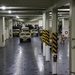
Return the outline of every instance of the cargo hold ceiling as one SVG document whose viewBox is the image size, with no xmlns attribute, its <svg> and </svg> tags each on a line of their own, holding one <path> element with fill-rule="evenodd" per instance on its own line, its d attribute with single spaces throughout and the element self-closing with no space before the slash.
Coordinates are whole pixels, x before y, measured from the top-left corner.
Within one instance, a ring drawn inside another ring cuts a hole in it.
<svg viewBox="0 0 75 75">
<path fill-rule="evenodd" d="M 41 16 L 42 16 L 43 12 L 49 8 L 51 6 L 52 6 L 62 0 L 0 0 L 0 16 L 2 16 L 14 18 L 17 16 L 20 16 L 18 17 L 26 21 L 27 20 L 29 20 L 36 17 Z M 1 7 L 1 6 L 5 6 L 6 8 L 6 10 L 2 10 Z M 11 11 L 11 13 L 8 13 L 8 11 Z"/>
</svg>

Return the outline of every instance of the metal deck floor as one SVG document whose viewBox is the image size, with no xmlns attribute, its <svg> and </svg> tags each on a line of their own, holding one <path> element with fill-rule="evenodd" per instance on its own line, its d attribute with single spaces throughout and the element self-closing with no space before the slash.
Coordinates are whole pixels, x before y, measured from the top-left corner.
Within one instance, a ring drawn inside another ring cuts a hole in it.
<svg viewBox="0 0 75 75">
<path fill-rule="evenodd" d="M 57 66 L 58 70 L 57 68 L 58 71 L 58 74 L 61 75 L 61 74 L 64 75 L 69 75 L 69 40 L 67 38 L 65 41 L 65 44 L 61 44 L 60 42 L 61 42 L 59 39 L 58 46 L 58 64 L 57 62 L 58 68 Z"/>
<path fill-rule="evenodd" d="M 19 43 L 19 38 L 14 38 L 10 40 L 7 41 L 6 44 L 5 48 L 0 48 L 0 75 L 51 75 L 51 65 L 50 63 L 52 62 L 44 62 L 44 61 L 41 51 L 41 43 L 39 38 L 38 37 L 34 37 L 31 42 L 21 43 Z M 69 75 L 69 47 L 68 40 L 66 40 L 64 45 L 60 44 L 60 40 L 59 41 L 58 59 L 58 75 Z M 44 68 L 45 66 L 45 70 Z"/>
</svg>

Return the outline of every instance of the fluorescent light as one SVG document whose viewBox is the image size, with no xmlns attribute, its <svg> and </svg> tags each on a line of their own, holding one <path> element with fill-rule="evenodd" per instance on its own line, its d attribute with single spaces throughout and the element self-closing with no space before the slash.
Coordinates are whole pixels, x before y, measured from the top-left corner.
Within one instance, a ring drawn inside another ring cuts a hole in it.
<svg viewBox="0 0 75 75">
<path fill-rule="evenodd" d="M 11 11 L 11 10 L 9 10 L 8 12 L 10 15 Z"/>
<path fill-rule="evenodd" d="M 52 12 L 48 13 L 51 15 L 52 15 Z"/>
<path fill-rule="evenodd" d="M 29 21 L 37 21 L 41 19 L 42 19 L 42 17 L 38 17 Z"/>
<path fill-rule="evenodd" d="M 4 10 L 7 8 L 4 6 L 2 6 L 1 9 Z"/>
<path fill-rule="evenodd" d="M 58 11 L 70 11 L 70 9 L 58 9 Z"/>
<path fill-rule="evenodd" d="M 16 16 L 16 18 L 19 18 L 19 16 Z"/>
<path fill-rule="evenodd" d="M 62 14 L 59 14 L 59 16 L 62 16 Z"/>
<path fill-rule="evenodd" d="M 20 21 L 25 21 L 22 19 L 17 19 Z"/>
</svg>

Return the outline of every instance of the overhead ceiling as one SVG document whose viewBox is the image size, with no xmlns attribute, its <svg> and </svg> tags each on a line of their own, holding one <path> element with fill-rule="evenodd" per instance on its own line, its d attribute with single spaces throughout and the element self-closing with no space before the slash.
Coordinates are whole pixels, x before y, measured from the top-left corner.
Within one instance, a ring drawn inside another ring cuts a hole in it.
<svg viewBox="0 0 75 75">
<path fill-rule="evenodd" d="M 11 6 L 19 6 L 28 7 L 32 7 L 37 8 L 35 7 L 39 8 L 37 7 L 42 8 L 48 8 L 49 7 L 58 1 L 60 0 L 0 0 L 0 4 L 2 5 Z"/>
<path fill-rule="evenodd" d="M 19 18 L 24 20 L 25 21 L 30 20 L 36 17 L 41 16 L 43 15 L 41 14 L 51 6 L 59 2 L 60 1 L 62 0 L 0 0 L 0 16 L 4 16 L 9 17 L 15 19 L 16 16 L 19 16 Z M 2 6 L 6 6 L 6 10 L 2 10 L 1 7 Z M 9 15 L 8 11 L 11 10 L 11 12 Z"/>
</svg>

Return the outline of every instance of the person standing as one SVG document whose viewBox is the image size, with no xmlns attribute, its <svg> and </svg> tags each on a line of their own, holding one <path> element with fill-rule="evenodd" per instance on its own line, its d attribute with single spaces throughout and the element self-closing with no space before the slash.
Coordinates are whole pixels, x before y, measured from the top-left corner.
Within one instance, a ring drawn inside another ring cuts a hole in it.
<svg viewBox="0 0 75 75">
<path fill-rule="evenodd" d="M 62 39 L 61 40 L 64 45 L 65 42 L 65 37 L 66 36 L 62 35 Z"/>
</svg>

